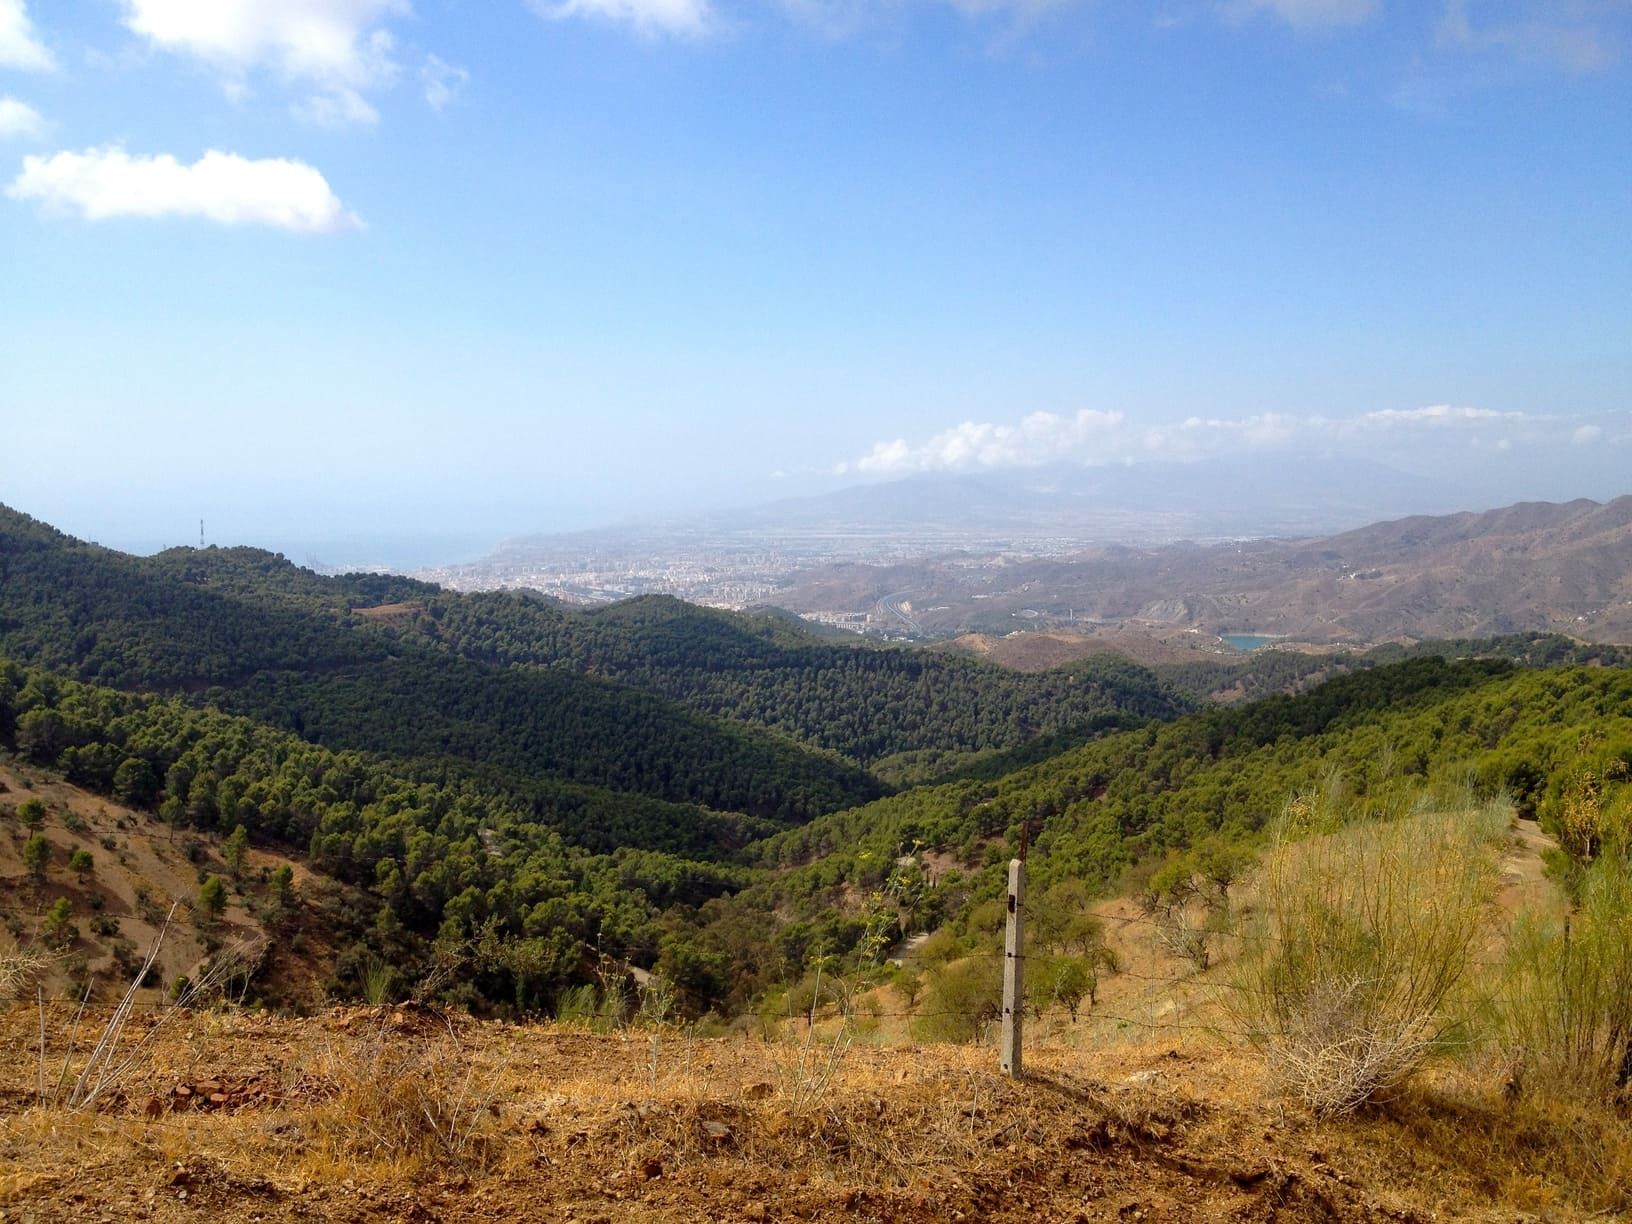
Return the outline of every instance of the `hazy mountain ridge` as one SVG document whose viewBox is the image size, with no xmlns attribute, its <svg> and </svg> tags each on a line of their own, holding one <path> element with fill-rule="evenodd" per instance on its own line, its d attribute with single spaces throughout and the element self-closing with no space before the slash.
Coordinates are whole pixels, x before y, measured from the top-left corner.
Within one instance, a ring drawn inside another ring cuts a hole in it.
<svg viewBox="0 0 1632 1224">
<path fill-rule="evenodd" d="M 709 516 L 710 526 L 750 526 L 763 531 L 849 527 L 899 532 L 926 529 L 965 534 L 972 542 L 1001 532 L 1022 538 L 1062 534 L 1119 542 L 1160 542 L 1177 539 L 1270 535 L 1299 535 L 1338 530 L 1398 514 L 1444 512 L 1461 502 L 1460 490 L 1374 462 L 1308 454 L 1276 460 L 1220 459 L 1205 463 L 1157 462 L 1092 466 L 1066 462 L 974 473 L 928 473 L 875 484 L 859 485 L 824 495 L 775 502 L 733 515 Z"/>
<path fill-rule="evenodd" d="M 808 575 L 785 594 L 785 605 L 800 610 L 849 608 L 892 596 L 909 599 L 924 630 L 936 635 L 1091 621 L 1149 621 L 1211 633 L 1250 632 L 1314 642 L 1370 643 L 1399 638 L 1425 639 L 1556 631 L 1599 642 L 1632 642 L 1632 496 L 1608 502 L 1523 503 L 1487 512 L 1388 521 L 1324 538 L 1299 541 L 1262 540 L 1215 546 L 1179 544 L 1158 548 L 1099 546 L 1069 559 L 1032 559 L 978 565 L 964 558 L 883 567 L 833 566 Z"/>
<path fill-rule="evenodd" d="M 1458 489 L 1368 460 L 1303 456 L 1275 461 L 1240 459 L 1195 463 L 1165 462 L 1094 466 L 1065 462 L 971 473 L 936 472 L 852 485 L 827 493 L 782 499 L 738 509 L 565 533 L 528 533 L 503 540 L 486 564 L 523 564 L 568 553 L 594 558 L 665 547 L 679 551 L 764 539 L 818 541 L 836 557 L 929 539 L 944 548 L 982 548 L 997 543 L 1035 545 L 1068 540 L 1151 545 L 1178 540 L 1307 535 L 1348 529 L 1380 519 L 1415 513 L 1445 513 L 1466 500 Z"/>
</svg>

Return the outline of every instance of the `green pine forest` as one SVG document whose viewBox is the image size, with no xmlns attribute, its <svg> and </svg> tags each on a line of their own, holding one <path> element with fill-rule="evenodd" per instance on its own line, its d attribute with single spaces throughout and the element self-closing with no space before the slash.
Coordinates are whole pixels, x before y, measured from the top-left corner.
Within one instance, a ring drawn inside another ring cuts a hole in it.
<svg viewBox="0 0 1632 1224">
<path fill-rule="evenodd" d="M 1555 827 L 1583 777 L 1622 787 L 1632 767 L 1632 673 L 1626 651 L 1544 636 L 1438 643 L 1317 657 L 1264 651 L 1237 661 L 1152 669 L 1111 657 L 1026 676 L 942 651 L 829 641 L 779 613 L 730 614 L 651 597 L 584 612 L 520 593 L 463 595 L 406 579 L 368 575 L 322 577 L 258 549 L 177 549 L 144 559 L 102 549 L 0 506 L 0 750 L 185 830 L 296 854 L 334 887 L 291 898 L 285 881 L 248 882 L 271 930 L 319 927 L 336 951 L 326 988 L 338 998 L 361 995 L 369 964 L 385 959 L 399 982 L 438 980 L 438 998 L 504 1014 L 548 1014 L 615 964 L 659 975 L 688 1015 L 730 1018 L 864 947 L 879 894 L 904 930 L 939 931 L 942 943 L 974 948 L 1023 834 L 1029 842 L 1034 890 L 1073 906 L 1115 890 L 1160 890 L 1176 879 L 1250 859 L 1292 796 L 1338 787 L 1361 808 L 1440 789 L 1510 796 L 1521 814 Z"/>
</svg>

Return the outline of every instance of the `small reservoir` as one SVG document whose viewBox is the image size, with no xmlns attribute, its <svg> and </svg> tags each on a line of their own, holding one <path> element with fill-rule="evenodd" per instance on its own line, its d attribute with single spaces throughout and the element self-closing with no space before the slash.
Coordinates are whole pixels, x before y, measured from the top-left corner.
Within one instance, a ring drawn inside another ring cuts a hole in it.
<svg viewBox="0 0 1632 1224">
<path fill-rule="evenodd" d="M 1276 640 L 1275 636 L 1248 634 L 1222 634 L 1221 640 L 1237 650 L 1249 652 L 1257 649 Z"/>
</svg>

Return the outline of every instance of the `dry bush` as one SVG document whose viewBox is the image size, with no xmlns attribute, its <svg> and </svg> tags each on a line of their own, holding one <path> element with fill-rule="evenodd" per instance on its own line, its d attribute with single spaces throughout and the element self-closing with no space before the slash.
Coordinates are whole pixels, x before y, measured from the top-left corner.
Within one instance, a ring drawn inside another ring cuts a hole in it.
<svg viewBox="0 0 1632 1224">
<path fill-rule="evenodd" d="M 0 954 L 0 1009 L 9 1007 L 34 985 L 50 964 L 50 958 L 38 948 L 31 946 L 23 946 Z"/>
<path fill-rule="evenodd" d="M 1347 1112 L 1414 1073 L 1458 1023 L 1450 1006 L 1463 982 L 1496 882 L 1495 842 L 1511 821 L 1508 806 L 1494 803 L 1460 810 L 1433 810 L 1386 822 L 1368 822 L 1300 840 L 1296 821 L 1284 822 L 1259 880 L 1257 925 L 1248 930 L 1227 1003 L 1251 1042 L 1265 1052 L 1274 1078 L 1324 1116 Z"/>
<path fill-rule="evenodd" d="M 802 1038 L 798 1035 L 798 1019 L 784 1028 L 782 1039 L 775 1047 L 779 1054 L 777 1072 L 782 1096 L 792 1109 L 805 1109 L 821 1099 L 854 1040 L 856 1016 L 856 983 L 824 978 L 818 968 L 808 1009 L 803 1017 L 804 1031 Z M 830 1004 L 836 1017 L 823 1030 L 818 1023 L 825 1004 Z"/>
<path fill-rule="evenodd" d="M 348 1035 L 324 1044 L 309 1071 L 331 1090 L 327 1106 L 321 1113 L 319 1129 L 347 1154 L 414 1164 L 445 1162 L 479 1165 L 485 1163 L 497 1110 L 495 1099 L 504 1063 L 484 1067 L 473 1052 L 460 1046 L 451 1033 L 404 1034 L 381 1022 L 359 1035 Z"/>
</svg>

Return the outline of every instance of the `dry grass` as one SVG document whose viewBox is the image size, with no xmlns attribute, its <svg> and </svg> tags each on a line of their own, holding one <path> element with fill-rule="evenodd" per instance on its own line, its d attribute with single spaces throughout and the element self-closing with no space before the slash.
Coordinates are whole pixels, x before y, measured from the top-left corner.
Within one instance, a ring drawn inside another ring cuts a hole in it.
<svg viewBox="0 0 1632 1224">
<path fill-rule="evenodd" d="M 302 1069 L 322 1101 L 306 1125 L 324 1147 L 347 1158 L 364 1157 L 413 1168 L 447 1163 L 461 1167 L 482 1167 L 491 1155 L 504 1062 L 463 1045 L 452 1028 L 403 1034 L 383 1017 L 360 1032 L 326 1036 Z"/>
<path fill-rule="evenodd" d="M 767 1042 L 668 1036 L 655 1074 L 644 1035 L 491 1024 L 372 1008 L 306 1021 L 196 1015 L 166 1029 L 143 1079 L 101 1113 L 25 1109 L 0 1121 L 0 1209 L 59 1202 L 69 1182 L 89 1206 L 121 1212 L 134 1189 L 157 1218 L 188 1218 L 200 1208 L 228 1224 L 340 1212 L 341 1218 L 562 1218 L 664 1220 L 759 1218 L 839 1220 L 1067 1219 L 1145 1210 L 1148 1218 L 1339 1219 L 1511 1218 L 1513 1208 L 1564 1220 L 1627 1207 L 1632 1146 L 1625 1124 L 1611 1110 L 1539 1101 L 1504 1102 L 1492 1066 L 1440 1071 L 1395 1093 L 1385 1106 L 1327 1120 L 1294 1103 L 1264 1105 L 1256 1056 L 1195 1038 L 1142 1039 L 1092 1051 L 1041 1045 L 1028 1059 L 1036 1073 L 1020 1083 L 997 1075 L 993 1051 L 969 1047 L 851 1047 L 818 1098 L 795 1105 L 775 1084 L 786 1052 Z M 260 1109 L 151 1113 L 143 1106 L 183 1075 L 218 1075 L 233 1067 L 277 1076 L 284 1090 Z M 0 1021 L 13 1049 L 28 1030 L 15 1012 Z M 16 1091 L 26 1069 L 10 1066 L 0 1090 Z"/>
<path fill-rule="evenodd" d="M 1375 1109 L 1327 1126 L 1327 1137 L 1352 1152 L 1364 1154 L 1364 1165 L 1376 1179 L 1390 1179 L 1423 1195 L 1431 1186 L 1449 1203 L 1486 1206 L 1491 1213 L 1534 1212 L 1546 1219 L 1581 1219 L 1603 1216 L 1623 1217 L 1632 1207 L 1632 1131 L 1617 1111 L 1549 1094 L 1535 1094 L 1516 1101 L 1502 1091 L 1500 1063 L 1472 1060 L 1412 1081 Z"/>
<path fill-rule="evenodd" d="M 1459 993 L 1489 913 L 1496 882 L 1496 845 L 1512 819 L 1505 806 L 1489 805 L 1461 810 L 1429 810 L 1391 821 L 1372 821 L 1310 836 L 1289 821 L 1266 860 L 1256 894 L 1257 922 L 1248 932 L 1229 998 L 1237 1020 L 1281 1083 L 1321 1115 L 1342 1114 L 1403 1083 L 1442 1045 L 1460 1022 Z"/>
</svg>

